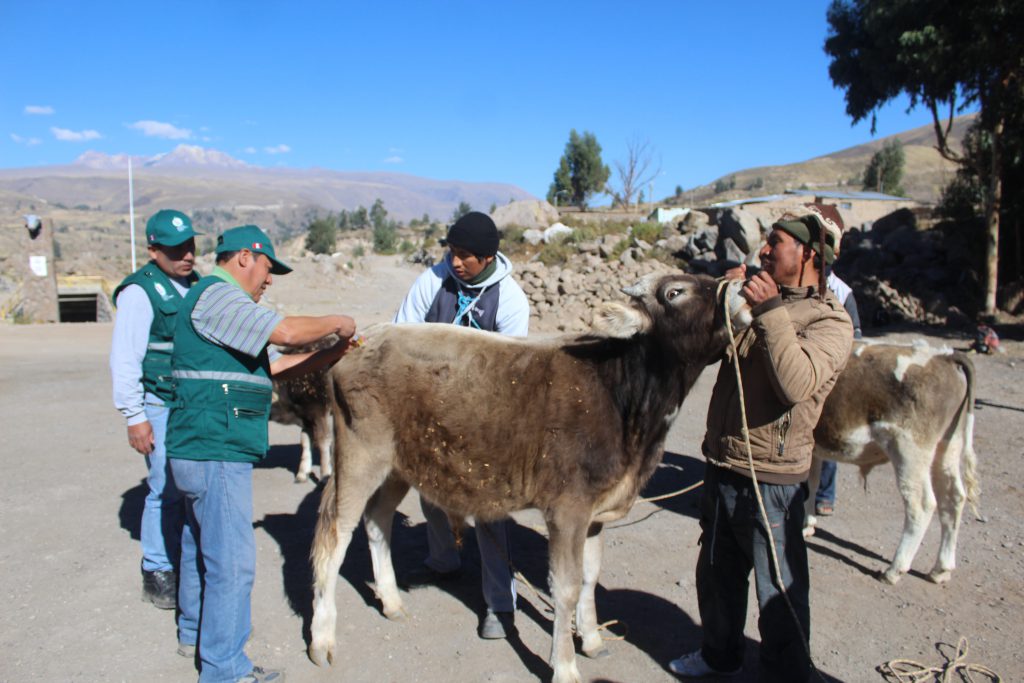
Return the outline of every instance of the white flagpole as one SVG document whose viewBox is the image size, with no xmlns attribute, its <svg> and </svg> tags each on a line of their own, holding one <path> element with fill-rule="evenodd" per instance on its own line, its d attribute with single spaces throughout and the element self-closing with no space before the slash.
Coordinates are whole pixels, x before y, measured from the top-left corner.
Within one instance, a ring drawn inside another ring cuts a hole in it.
<svg viewBox="0 0 1024 683">
<path fill-rule="evenodd" d="M 128 171 L 129 189 L 130 222 L 131 238 L 131 272 L 135 273 L 136 267 L 135 225 L 134 215 L 133 192 L 132 163 L 130 156 L 129 159 Z"/>
</svg>

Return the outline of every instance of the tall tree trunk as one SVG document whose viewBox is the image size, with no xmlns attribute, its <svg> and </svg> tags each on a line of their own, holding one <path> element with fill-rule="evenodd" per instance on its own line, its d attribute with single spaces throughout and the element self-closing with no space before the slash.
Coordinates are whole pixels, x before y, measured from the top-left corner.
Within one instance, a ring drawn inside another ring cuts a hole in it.
<svg viewBox="0 0 1024 683">
<path fill-rule="evenodd" d="M 987 277 L 985 289 L 985 303 L 984 310 L 987 315 L 993 315 L 996 311 L 996 300 L 998 285 L 998 259 L 1001 195 L 1002 190 L 1000 154 L 1001 138 L 1004 126 L 1004 121 L 1001 116 L 992 130 L 991 169 L 986 204 L 987 250 L 986 254 L 987 268 Z"/>
</svg>

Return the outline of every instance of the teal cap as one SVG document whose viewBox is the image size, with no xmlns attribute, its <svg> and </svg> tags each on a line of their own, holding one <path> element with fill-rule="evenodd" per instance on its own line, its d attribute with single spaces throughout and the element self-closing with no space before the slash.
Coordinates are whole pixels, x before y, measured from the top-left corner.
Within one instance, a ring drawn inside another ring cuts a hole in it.
<svg viewBox="0 0 1024 683">
<path fill-rule="evenodd" d="M 254 253 L 265 254 L 273 264 L 270 273 L 278 275 L 283 275 L 291 272 L 292 268 L 276 257 L 275 251 L 268 236 L 258 227 L 254 225 L 245 225 L 228 229 L 218 237 L 215 253 L 219 254 L 247 249 Z"/>
<path fill-rule="evenodd" d="M 175 210 L 164 209 L 159 211 L 149 218 L 146 225 L 146 235 L 147 243 L 151 245 L 176 246 L 202 233 L 196 233 L 193 228 L 192 222 L 186 214 Z"/>
</svg>

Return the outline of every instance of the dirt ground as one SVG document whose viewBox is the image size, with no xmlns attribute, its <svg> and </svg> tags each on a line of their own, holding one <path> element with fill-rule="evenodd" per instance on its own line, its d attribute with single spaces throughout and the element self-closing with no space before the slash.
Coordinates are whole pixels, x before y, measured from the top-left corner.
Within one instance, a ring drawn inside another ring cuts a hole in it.
<svg viewBox="0 0 1024 683">
<path fill-rule="evenodd" d="M 112 326 L 108 324 L 0 326 L 0 413 L 2 420 L 0 495 L 0 681 L 186 681 L 195 679 L 194 663 L 176 655 L 174 615 L 141 602 L 138 536 L 145 470 L 142 459 L 128 447 L 121 418 L 112 407 L 107 357 Z M 1024 344 L 1005 338 L 1006 354 L 977 357 L 978 399 L 976 438 L 985 523 L 965 511 L 958 552 L 958 566 L 950 583 L 938 587 L 923 579 L 936 557 L 938 529 L 934 519 L 910 574 L 894 587 L 875 579 L 892 557 L 902 526 L 902 509 L 890 467 L 875 469 L 863 490 L 856 468 L 840 467 L 836 516 L 825 519 L 809 543 L 812 584 L 812 650 L 825 681 L 882 681 L 877 665 L 904 657 L 932 666 L 944 662 L 935 645 L 969 638 L 967 661 L 987 665 L 1009 682 L 1024 677 L 1021 631 L 1024 621 L 1024 525 L 1021 500 L 1024 478 Z M 253 596 L 254 638 L 248 649 L 256 664 L 286 670 L 289 682 L 488 681 L 506 683 L 549 679 L 550 618 L 532 590 L 521 586 L 516 636 L 506 641 L 480 641 L 475 632 L 484 607 L 479 585 L 479 560 L 469 534 L 464 579 L 442 588 L 421 588 L 405 594 L 409 619 L 397 624 L 382 617 L 369 584 L 372 578 L 365 536 L 358 534 L 349 550 L 337 591 L 339 648 L 333 668 L 318 669 L 304 656 L 312 603 L 307 557 L 319 494 L 313 483 L 293 484 L 298 457 L 298 428 L 271 424 L 271 454 L 254 474 L 258 576 Z M 611 629 L 625 638 L 609 644 L 610 658 L 578 661 L 586 681 L 675 681 L 665 667 L 672 658 L 699 645 L 700 629 L 693 584 L 698 532 L 695 492 L 658 503 L 638 503 L 627 518 L 609 527 L 598 597 L 599 619 L 619 621 Z M 311 261 L 298 264 L 297 273 L 277 280 L 270 293 L 274 304 L 292 313 L 351 312 L 361 324 L 388 319 L 419 270 L 390 259 L 375 259 L 349 273 L 330 273 Z M 645 493 L 669 492 L 701 479 L 700 439 L 714 371 L 706 371 L 685 403 L 670 434 L 664 461 Z M 546 591 L 546 546 L 543 523 L 535 512 L 523 512 L 512 533 L 513 559 L 534 587 Z M 401 505 L 393 551 L 399 573 L 416 565 L 426 553 L 425 529 L 415 494 Z M 747 671 L 754 671 L 758 637 L 753 608 L 748 621 Z M 931 343 L 965 347 L 964 339 L 932 337 Z M 904 342 L 915 336 L 905 332 L 888 338 Z"/>
</svg>

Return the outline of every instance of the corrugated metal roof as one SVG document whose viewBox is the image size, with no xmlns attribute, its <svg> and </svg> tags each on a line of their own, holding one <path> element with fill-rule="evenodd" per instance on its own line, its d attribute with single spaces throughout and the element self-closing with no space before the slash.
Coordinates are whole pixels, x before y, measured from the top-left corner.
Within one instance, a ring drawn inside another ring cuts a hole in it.
<svg viewBox="0 0 1024 683">
<path fill-rule="evenodd" d="M 779 194 L 765 196 L 744 198 L 724 202 L 720 202 L 709 205 L 709 208 L 725 208 L 737 206 L 750 203 L 762 203 L 781 200 L 786 196 Z"/>
<path fill-rule="evenodd" d="M 867 191 L 850 192 L 832 191 L 828 190 L 824 191 L 811 189 L 805 190 L 800 189 L 794 190 L 786 189 L 785 194 L 804 196 L 812 196 L 833 199 L 867 200 L 884 201 L 905 201 L 907 198 L 877 192 Z"/>
<path fill-rule="evenodd" d="M 863 191 L 857 192 L 845 192 L 828 190 L 798 189 L 787 189 L 784 193 L 764 196 L 743 198 L 724 202 L 720 202 L 709 205 L 709 208 L 726 208 L 739 206 L 752 203 L 763 203 L 782 200 L 794 196 L 819 197 L 824 199 L 874 201 L 908 201 L 907 198 L 876 192 Z"/>
</svg>

